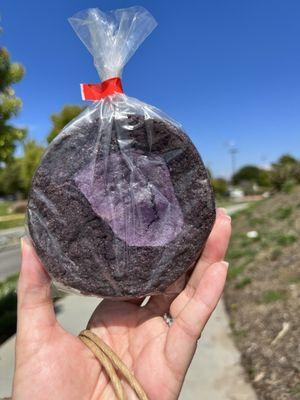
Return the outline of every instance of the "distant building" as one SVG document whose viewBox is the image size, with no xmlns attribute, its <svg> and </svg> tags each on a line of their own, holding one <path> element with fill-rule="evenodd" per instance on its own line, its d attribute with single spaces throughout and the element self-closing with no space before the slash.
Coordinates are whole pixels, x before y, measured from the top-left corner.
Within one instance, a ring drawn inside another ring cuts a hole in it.
<svg viewBox="0 0 300 400">
<path fill-rule="evenodd" d="M 232 188 L 229 188 L 229 193 L 230 197 L 235 199 L 239 199 L 243 197 L 244 197 L 244 191 L 242 189 L 234 187 L 230 187 Z"/>
</svg>

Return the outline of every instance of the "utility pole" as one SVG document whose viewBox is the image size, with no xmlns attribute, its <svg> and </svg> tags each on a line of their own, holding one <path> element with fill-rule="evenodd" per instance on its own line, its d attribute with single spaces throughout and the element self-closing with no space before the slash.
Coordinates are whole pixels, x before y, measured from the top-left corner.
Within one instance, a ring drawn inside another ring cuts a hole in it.
<svg viewBox="0 0 300 400">
<path fill-rule="evenodd" d="M 238 151 L 237 148 L 233 147 L 231 147 L 230 146 L 229 151 L 231 158 L 231 165 L 232 171 L 232 175 L 233 177 L 236 171 L 236 155 Z"/>
<path fill-rule="evenodd" d="M 236 171 L 236 154 L 238 153 L 238 149 L 236 147 L 234 142 L 232 141 L 231 141 L 227 143 L 228 151 L 230 155 L 231 163 L 231 167 L 232 177 L 233 177 Z"/>
</svg>

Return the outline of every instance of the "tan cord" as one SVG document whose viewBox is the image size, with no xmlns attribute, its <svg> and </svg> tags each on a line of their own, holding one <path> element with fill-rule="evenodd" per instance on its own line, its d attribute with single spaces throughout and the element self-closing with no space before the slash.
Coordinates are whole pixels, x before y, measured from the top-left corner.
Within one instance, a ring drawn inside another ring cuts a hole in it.
<svg viewBox="0 0 300 400">
<path fill-rule="evenodd" d="M 120 380 L 111 362 L 110 361 L 102 351 L 98 347 L 93 341 L 88 338 L 84 336 L 79 336 L 80 338 L 83 342 L 94 354 L 98 359 L 105 370 L 111 382 L 117 396 L 118 400 L 126 400 L 125 394 Z"/>
<path fill-rule="evenodd" d="M 118 400 L 126 400 L 123 389 L 119 390 L 119 386 L 123 387 L 122 386 L 120 379 L 116 373 L 115 369 L 119 371 L 124 377 L 135 392 L 140 400 L 149 400 L 144 390 L 135 377 L 128 368 L 106 343 L 101 340 L 98 336 L 89 330 L 84 330 L 79 334 L 79 338 L 85 343 L 98 359 L 103 366 L 109 377 L 115 390 Z M 110 366 L 107 366 L 109 362 Z"/>
</svg>

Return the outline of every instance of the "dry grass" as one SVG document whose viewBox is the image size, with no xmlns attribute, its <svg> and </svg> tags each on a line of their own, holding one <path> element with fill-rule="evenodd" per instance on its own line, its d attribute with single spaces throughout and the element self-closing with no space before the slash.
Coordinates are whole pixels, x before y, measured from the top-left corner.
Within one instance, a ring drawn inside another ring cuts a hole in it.
<svg viewBox="0 0 300 400">
<path fill-rule="evenodd" d="M 229 276 L 225 294 L 226 305 L 231 317 L 233 333 L 237 344 L 242 353 L 242 359 L 257 392 L 259 399 L 272 400 L 300 399 L 299 383 L 300 379 L 300 356 L 299 352 L 300 320 L 299 314 L 300 304 L 300 188 L 296 188 L 291 194 L 278 194 L 271 198 L 263 201 L 259 204 L 241 212 L 233 218 L 233 236 L 228 256 L 230 263 Z M 290 327 L 279 340 L 273 341 L 286 323 Z M 253 239 L 247 238 L 247 232 L 256 230 L 259 236 Z"/>
</svg>

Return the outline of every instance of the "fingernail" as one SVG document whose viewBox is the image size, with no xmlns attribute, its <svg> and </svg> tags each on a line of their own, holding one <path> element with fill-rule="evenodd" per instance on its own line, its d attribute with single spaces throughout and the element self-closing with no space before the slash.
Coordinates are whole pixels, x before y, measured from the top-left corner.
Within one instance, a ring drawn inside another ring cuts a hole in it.
<svg viewBox="0 0 300 400">
<path fill-rule="evenodd" d="M 217 209 L 217 213 L 220 217 L 224 218 L 223 221 L 231 221 L 231 216 L 229 215 L 228 214 L 226 209 L 224 208 L 219 208 Z"/>
<path fill-rule="evenodd" d="M 221 264 L 223 264 L 228 270 L 229 264 L 229 263 L 225 261 L 222 261 Z"/>
<path fill-rule="evenodd" d="M 217 209 L 218 211 L 225 215 L 228 215 L 226 208 L 221 207 Z"/>
<path fill-rule="evenodd" d="M 23 236 L 22 236 L 20 240 L 21 248 L 22 250 L 24 246 L 24 245 L 29 244 L 29 241 L 27 236 L 25 235 Z"/>
<path fill-rule="evenodd" d="M 226 217 L 230 222 L 231 220 L 231 216 L 227 214 L 226 213 Z"/>
</svg>

